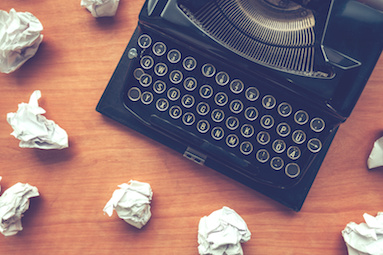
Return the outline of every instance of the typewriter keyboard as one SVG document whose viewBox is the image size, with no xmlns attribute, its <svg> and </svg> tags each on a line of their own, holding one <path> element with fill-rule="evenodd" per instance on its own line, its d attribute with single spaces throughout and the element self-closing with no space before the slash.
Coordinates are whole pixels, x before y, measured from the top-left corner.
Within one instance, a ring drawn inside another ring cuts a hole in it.
<svg viewBox="0 0 383 255">
<path fill-rule="evenodd" d="M 247 162 L 259 170 L 253 172 L 246 168 L 246 175 L 271 185 L 283 188 L 293 185 L 302 177 L 315 155 L 321 151 L 323 142 L 329 130 L 326 119 L 313 109 L 300 105 L 300 100 L 269 86 L 263 81 L 247 75 L 240 75 L 235 69 L 235 63 L 231 63 L 232 67 L 216 62 L 185 47 L 178 46 L 174 41 L 168 41 L 156 34 L 143 33 L 138 39 L 136 47 L 131 48 L 129 55 L 137 60 L 127 81 L 124 102 L 127 107 L 145 121 L 150 122 L 150 116 L 155 115 L 171 125 L 215 146 L 228 153 Z"/>
</svg>

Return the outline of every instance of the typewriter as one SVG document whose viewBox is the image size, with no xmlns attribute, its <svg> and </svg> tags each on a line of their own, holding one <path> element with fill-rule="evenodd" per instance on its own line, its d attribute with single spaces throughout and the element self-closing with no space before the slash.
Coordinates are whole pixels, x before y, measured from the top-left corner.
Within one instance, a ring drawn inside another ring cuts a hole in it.
<svg viewBox="0 0 383 255">
<path fill-rule="evenodd" d="M 381 1 L 327 0 L 147 0 L 140 13 L 137 27 L 124 52 L 113 75 L 96 108 L 101 113 L 177 151 L 190 160 L 218 171 L 254 189 L 296 211 L 300 210 L 339 125 L 347 119 L 356 103 L 378 59 L 383 47 L 383 15 Z"/>
</svg>

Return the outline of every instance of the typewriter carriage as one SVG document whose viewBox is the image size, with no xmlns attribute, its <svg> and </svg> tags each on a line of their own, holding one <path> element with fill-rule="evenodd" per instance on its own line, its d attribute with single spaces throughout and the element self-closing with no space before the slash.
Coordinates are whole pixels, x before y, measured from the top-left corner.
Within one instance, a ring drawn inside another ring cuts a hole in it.
<svg viewBox="0 0 383 255">
<path fill-rule="evenodd" d="M 379 57 L 383 44 L 383 18 L 382 11 L 355 0 L 342 1 L 336 0 L 297 0 L 293 1 L 259 0 L 171 0 L 167 1 L 149 0 L 140 15 L 141 22 L 182 40 L 187 45 L 192 45 L 197 48 L 202 48 L 226 62 L 236 62 L 243 69 L 254 70 L 253 65 L 259 65 L 255 75 L 267 76 L 284 87 L 306 97 L 316 98 L 315 102 L 339 117 L 345 119 L 349 116 L 367 81 L 364 77 L 369 77 Z M 254 25 L 270 24 L 266 30 L 267 38 L 262 40 L 249 36 L 242 27 L 246 23 L 241 23 L 241 18 L 252 13 L 259 13 L 259 10 L 254 10 L 254 6 L 261 6 L 261 10 L 268 10 L 266 14 L 261 14 L 269 21 L 253 21 Z M 226 31 L 227 27 L 221 27 L 216 17 L 203 16 L 206 7 L 212 8 L 219 17 L 231 29 L 232 33 L 223 38 L 220 31 Z M 292 31 L 278 29 L 278 25 L 272 19 L 279 21 L 289 19 L 294 21 L 295 27 L 306 28 Z M 299 19 L 295 15 L 274 17 L 286 12 L 303 12 L 307 11 L 306 18 Z M 241 40 L 248 40 L 247 44 L 239 43 L 229 38 L 234 34 L 239 34 Z M 216 30 L 209 32 L 199 21 L 202 16 L 204 22 Z M 286 41 L 296 45 L 277 45 L 281 38 L 290 38 Z M 249 52 L 249 45 L 258 45 L 260 50 Z M 309 29 L 306 23 L 315 17 L 315 25 Z M 286 7 L 274 7 L 280 3 L 285 3 Z M 246 9 L 246 13 L 238 13 L 242 9 Z M 309 30 L 313 36 L 307 35 Z M 376 0 L 367 0 L 371 3 Z"/>
</svg>

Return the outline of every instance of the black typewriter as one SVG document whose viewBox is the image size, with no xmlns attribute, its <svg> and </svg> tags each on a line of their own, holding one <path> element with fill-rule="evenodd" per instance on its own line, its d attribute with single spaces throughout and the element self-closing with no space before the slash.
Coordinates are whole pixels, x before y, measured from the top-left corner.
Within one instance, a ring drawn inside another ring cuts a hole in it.
<svg viewBox="0 0 383 255">
<path fill-rule="evenodd" d="M 350 115 L 380 55 L 383 44 L 383 20 L 382 5 L 379 1 L 331 0 L 304 0 L 300 1 L 274 0 L 147 0 L 142 9 L 136 29 L 97 107 L 97 111 L 140 132 L 181 153 L 186 157 L 198 163 L 214 169 L 250 187 L 297 211 L 300 210 L 339 125 Z"/>
</svg>

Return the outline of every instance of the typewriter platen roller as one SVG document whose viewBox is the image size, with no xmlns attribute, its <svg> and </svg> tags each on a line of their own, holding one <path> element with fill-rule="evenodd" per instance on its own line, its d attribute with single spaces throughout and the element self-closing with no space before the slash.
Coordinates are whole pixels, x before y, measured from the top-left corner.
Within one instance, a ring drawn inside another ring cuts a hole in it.
<svg viewBox="0 0 383 255">
<path fill-rule="evenodd" d="M 314 66 L 316 33 L 315 34 L 316 20 L 314 15 L 311 10 L 291 1 L 278 1 L 267 0 L 263 1 L 245 0 L 239 0 L 235 1 L 227 0 L 222 0 L 218 1 L 213 1 L 199 9 L 192 11 L 193 7 L 189 8 L 186 2 L 180 6 L 188 16 L 192 20 L 204 31 L 224 45 L 230 50 L 250 60 L 272 68 L 297 74 L 318 77 L 329 77 L 333 75 L 330 70 L 319 70 L 319 66 Z"/>
<path fill-rule="evenodd" d="M 374 2 L 324 0 L 320 1 L 236 0 L 213 0 L 209 1 L 189 0 L 147 0 L 140 15 L 137 27 L 97 107 L 98 111 L 164 144 L 197 163 L 206 165 L 270 197 L 295 210 L 300 210 L 339 125 L 349 116 L 382 50 L 383 15 L 379 8 L 374 7 Z"/>
</svg>

